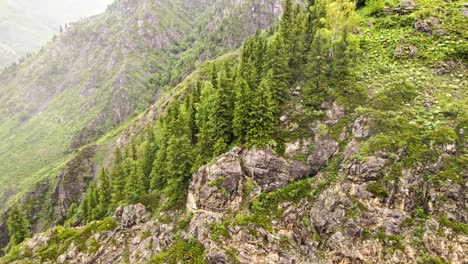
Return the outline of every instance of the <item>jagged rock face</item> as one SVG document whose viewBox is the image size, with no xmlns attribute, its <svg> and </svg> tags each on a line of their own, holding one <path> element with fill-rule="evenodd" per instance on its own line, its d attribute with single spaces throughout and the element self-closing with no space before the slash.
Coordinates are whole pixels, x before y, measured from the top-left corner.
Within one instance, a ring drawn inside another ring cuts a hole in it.
<svg viewBox="0 0 468 264">
<path fill-rule="evenodd" d="M 452 221 L 465 223 L 467 215 L 465 202 L 467 198 L 466 185 L 448 184 L 442 187 L 427 182 L 422 175 L 424 171 L 417 168 L 401 170 L 402 176 L 388 184 L 389 193 L 382 197 L 370 190 L 369 186 L 379 181 L 387 174 L 390 160 L 387 154 L 382 152 L 360 159 L 355 156 L 359 151 L 363 139 L 370 136 L 369 121 L 359 116 L 349 128 L 353 133 L 347 147 L 341 152 L 339 171 L 339 179 L 327 188 L 314 200 L 304 198 L 297 202 L 285 202 L 279 205 L 281 216 L 273 219 L 271 230 L 253 223 L 228 225 L 227 229 L 228 235 L 223 236 L 221 240 L 214 239 L 211 226 L 250 212 L 243 203 L 249 199 L 240 187 L 248 178 L 256 181 L 255 187 L 250 194 L 250 198 L 256 197 L 264 190 L 260 178 L 244 173 L 242 169 L 246 162 L 238 162 L 246 157 L 256 157 L 255 152 L 251 153 L 236 149 L 211 164 L 204 167 L 193 177 L 194 181 L 191 186 L 187 208 L 194 214 L 186 237 L 194 237 L 205 246 L 207 263 L 234 263 L 229 249 L 235 249 L 237 261 L 243 263 L 416 263 L 420 256 L 418 252 L 420 242 L 429 254 L 442 257 L 454 263 L 463 263 L 468 245 L 467 235 L 443 226 L 436 217 L 429 217 L 418 229 L 409 223 L 414 217 L 414 210 L 423 202 L 428 215 L 444 214 Z M 320 188 L 320 182 L 327 181 L 329 175 L 320 169 L 330 160 L 338 154 L 337 143 L 327 137 L 316 137 L 314 144 L 324 153 L 315 156 L 324 157 L 311 188 Z M 456 150 L 450 146 L 441 148 L 443 159 L 455 154 Z M 316 170 L 314 159 L 310 159 L 304 176 Z M 265 159 L 256 158 L 254 162 L 247 162 L 257 168 L 265 164 Z M 271 167 L 271 172 L 276 170 L 275 164 L 282 164 L 275 160 Z M 226 176 L 216 184 L 212 183 L 222 175 Z M 327 145 L 333 151 L 325 151 Z M 439 167 L 440 159 L 433 167 Z M 287 168 L 287 162 L 281 166 Z M 276 190 L 270 187 L 268 191 Z M 253 172 L 262 170 L 252 169 Z"/>
<path fill-rule="evenodd" d="M 148 221 L 150 217 L 146 210 L 144 206 L 140 204 L 136 204 L 138 205 L 132 205 L 125 207 L 121 207 L 117 208 L 114 214 L 114 218 L 120 222 L 121 222 L 121 226 L 124 228 L 129 228 L 136 225 L 147 222 Z"/>
<path fill-rule="evenodd" d="M 194 174 L 189 190 L 187 207 L 193 210 L 206 210 L 214 212 L 222 212 L 228 210 L 237 210 L 246 191 L 245 184 L 248 179 L 254 180 L 257 186 L 256 192 L 267 192 L 278 189 L 285 186 L 290 182 L 306 177 L 308 173 L 308 167 L 301 162 L 297 161 L 288 161 L 273 154 L 267 151 L 259 150 L 244 150 L 240 148 L 236 148 L 217 159 L 215 163 L 204 166 L 198 172 Z"/>
<path fill-rule="evenodd" d="M 51 218 L 47 224 L 49 227 L 62 222 L 66 215 L 68 210 L 73 203 L 80 201 L 89 183 L 95 177 L 95 164 L 92 159 L 95 152 L 95 147 L 88 147 L 83 150 L 63 168 L 58 174 L 56 184 L 52 192 L 51 200 L 53 213 L 50 216 Z"/>
<path fill-rule="evenodd" d="M 144 206 L 140 204 L 117 208 L 114 219 L 117 221 L 117 226 L 114 230 L 99 232 L 93 232 L 83 241 L 74 241 L 68 247 L 58 258 L 54 263 L 67 264 L 85 264 L 104 263 L 108 264 L 113 263 L 148 263 L 154 254 L 162 251 L 172 244 L 173 238 L 175 234 L 175 225 L 162 223 L 156 220 L 150 220 L 149 215 Z M 57 229 L 52 229 L 44 233 L 39 234 L 28 240 L 23 245 L 30 249 L 30 253 L 31 263 L 40 263 L 38 252 L 44 247 L 48 246 Z M 82 244 L 77 244 L 77 242 L 87 245 L 93 243 L 100 246 L 93 251 L 81 250 Z M 82 227 L 75 230 L 82 230 Z M 24 263 L 20 261 L 15 263 Z"/>
</svg>

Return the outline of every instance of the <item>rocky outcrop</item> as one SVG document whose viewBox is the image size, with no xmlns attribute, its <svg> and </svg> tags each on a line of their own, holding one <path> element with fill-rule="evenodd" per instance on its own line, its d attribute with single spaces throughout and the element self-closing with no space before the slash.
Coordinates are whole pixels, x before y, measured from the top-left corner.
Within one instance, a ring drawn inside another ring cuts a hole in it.
<svg viewBox="0 0 468 264">
<path fill-rule="evenodd" d="M 121 207 L 117 208 L 114 214 L 114 218 L 122 224 L 120 225 L 124 228 L 128 228 L 132 227 L 136 225 L 145 223 L 150 219 L 150 215 L 146 212 L 146 208 L 141 204 L 137 204 L 135 205 L 130 205 L 126 207 Z"/>
<path fill-rule="evenodd" d="M 72 233 L 81 232 L 81 236 L 75 239 L 71 239 L 70 243 L 64 246 L 63 251 L 53 263 L 68 264 L 120 263 L 148 263 L 154 254 L 162 251 L 172 244 L 173 238 L 175 234 L 175 226 L 172 224 L 162 223 L 156 220 L 150 220 L 149 215 L 144 206 L 139 204 L 118 208 L 115 214 L 114 220 L 108 219 L 100 223 L 92 223 L 91 225 L 98 226 L 106 231 L 101 231 L 88 227 L 82 227 L 71 229 L 67 232 Z M 51 245 L 51 240 L 60 232 L 65 232 L 54 228 L 44 233 L 38 234 L 31 239 L 27 240 L 23 245 L 24 250 L 28 252 L 28 258 L 30 258 L 30 263 L 44 263 L 39 257 L 41 250 Z M 14 263 L 24 263 L 23 259 Z"/>
<path fill-rule="evenodd" d="M 339 143 L 329 138 L 318 137 L 314 146 L 314 150 L 312 154 L 308 156 L 307 160 L 310 165 L 311 169 L 311 174 L 315 174 L 319 172 L 338 151 Z"/>
<path fill-rule="evenodd" d="M 95 145 L 82 150 L 70 161 L 61 169 L 57 176 L 56 184 L 53 189 L 51 197 L 52 205 L 52 213 L 50 217 L 48 225 L 51 226 L 61 223 L 65 217 L 71 205 L 80 201 L 89 183 L 95 177 L 95 164 L 92 159 L 95 152 Z"/>
<path fill-rule="evenodd" d="M 439 36 L 443 36 L 447 34 L 447 31 L 441 27 L 441 24 L 439 19 L 435 17 L 427 17 L 429 18 L 416 20 L 414 24 L 414 27 L 417 31 L 425 33 Z"/>
<path fill-rule="evenodd" d="M 189 188 L 188 201 L 187 207 L 193 210 L 206 210 L 214 212 L 223 212 L 227 210 L 237 210 L 242 202 L 242 199 L 248 195 L 245 185 L 249 179 L 254 182 L 256 187 L 253 189 L 257 192 L 267 192 L 278 189 L 285 186 L 292 181 L 304 178 L 308 175 L 308 167 L 301 162 L 297 161 L 289 161 L 275 155 L 268 151 L 260 150 L 244 150 L 240 148 L 234 148 L 233 150 L 220 157 L 212 164 L 201 167 L 198 172 L 193 175 L 192 182 Z"/>
</svg>

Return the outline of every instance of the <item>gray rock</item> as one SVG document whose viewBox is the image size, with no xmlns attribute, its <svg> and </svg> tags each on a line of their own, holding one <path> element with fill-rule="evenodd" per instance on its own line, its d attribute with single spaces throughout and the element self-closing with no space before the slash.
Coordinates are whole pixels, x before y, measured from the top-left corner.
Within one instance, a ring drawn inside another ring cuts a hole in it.
<svg viewBox="0 0 468 264">
<path fill-rule="evenodd" d="M 401 0 L 399 4 L 400 11 L 404 13 L 408 13 L 412 11 L 413 11 L 416 6 L 416 2 L 413 0 Z"/>
<path fill-rule="evenodd" d="M 358 117 L 353 124 L 352 132 L 354 137 L 360 139 L 367 138 L 370 134 L 369 118 L 361 116 L 362 117 Z"/>
<path fill-rule="evenodd" d="M 202 167 L 193 176 L 189 189 L 187 206 L 193 210 L 201 209 L 216 212 L 222 212 L 229 209 L 234 210 L 238 209 L 243 197 L 244 189 L 244 184 L 248 178 L 253 179 L 259 187 L 261 191 L 268 192 L 285 186 L 292 181 L 304 178 L 308 175 L 308 168 L 302 162 L 296 161 L 289 161 L 283 158 L 277 156 L 269 151 L 259 150 L 243 150 L 239 148 L 235 148 L 234 150 L 225 154 L 218 158 L 216 162 Z"/>
<path fill-rule="evenodd" d="M 464 17 L 468 17 L 468 3 L 463 3 L 463 8 L 461 9 L 461 13 Z"/>
<path fill-rule="evenodd" d="M 307 159 L 308 162 L 311 168 L 311 174 L 315 174 L 326 165 L 331 158 L 338 152 L 339 143 L 329 138 L 318 138 L 316 141 L 316 145 L 314 151 Z"/>
<path fill-rule="evenodd" d="M 376 180 L 383 176 L 383 170 L 387 161 L 388 160 L 378 157 L 374 156 L 370 156 L 363 161 L 357 161 L 353 162 L 349 168 L 348 173 L 352 177 L 354 176 L 361 179 L 364 179 L 365 181 Z"/>
<path fill-rule="evenodd" d="M 308 169 L 302 162 L 296 161 L 288 161 L 275 155 L 270 152 L 262 150 L 248 150 L 243 156 L 243 162 L 244 170 L 248 175 L 254 179 L 264 192 L 268 192 L 285 186 L 292 181 L 294 181 L 306 177 L 308 173 Z"/>
<path fill-rule="evenodd" d="M 145 223 L 149 220 L 150 216 L 146 210 L 146 208 L 141 204 L 137 204 L 135 205 L 131 205 L 121 208 L 117 208 L 114 214 L 117 220 L 121 222 L 121 226 L 124 228 L 129 228 L 136 225 L 140 224 Z"/>
<path fill-rule="evenodd" d="M 414 26 L 415 29 L 420 32 L 431 34 L 433 33 L 433 31 L 440 28 L 440 22 L 438 18 L 434 17 L 429 17 L 425 19 L 420 19 L 415 21 Z"/>
<path fill-rule="evenodd" d="M 413 58 L 417 57 L 418 53 L 418 48 L 412 45 L 406 44 L 407 45 L 400 44 L 395 48 L 394 53 L 394 57 L 399 58 Z"/>
<path fill-rule="evenodd" d="M 328 189 L 320 195 L 315 205 L 312 209 L 310 213 L 312 222 L 316 230 L 321 234 L 328 234 L 332 233 L 335 229 L 343 223 L 346 214 L 346 210 L 352 205 L 351 201 L 343 194 L 332 190 L 333 189 Z"/>
</svg>

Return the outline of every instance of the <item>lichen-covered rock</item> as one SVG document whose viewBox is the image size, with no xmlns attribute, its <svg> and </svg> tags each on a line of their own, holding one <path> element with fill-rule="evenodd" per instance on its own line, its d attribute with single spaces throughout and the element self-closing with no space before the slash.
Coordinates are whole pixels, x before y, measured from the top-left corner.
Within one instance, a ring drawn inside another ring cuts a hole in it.
<svg viewBox="0 0 468 264">
<path fill-rule="evenodd" d="M 442 36 L 446 34 L 445 30 L 441 28 L 441 24 L 439 19 L 431 16 L 425 19 L 420 19 L 415 21 L 414 26 L 414 27 L 417 31 L 429 34 L 437 35 Z"/>
<path fill-rule="evenodd" d="M 289 161 L 275 155 L 268 151 L 260 150 L 244 150 L 240 148 L 234 148 L 233 150 L 221 156 L 213 163 L 202 167 L 194 175 L 189 188 L 188 201 L 188 207 L 194 210 L 202 209 L 217 212 L 222 212 L 229 209 L 234 210 L 238 209 L 245 191 L 244 185 L 248 179 L 252 179 L 261 191 L 268 192 L 286 186 L 289 182 L 306 177 L 308 173 L 308 169 L 302 162 L 296 161 Z"/>
<path fill-rule="evenodd" d="M 150 217 L 146 210 L 146 208 L 141 204 L 136 204 L 134 205 L 130 205 L 125 207 L 121 207 L 117 208 L 115 213 L 114 215 L 119 222 L 121 222 L 121 226 L 124 228 L 129 228 L 136 225 L 144 223 L 148 221 Z"/>
<path fill-rule="evenodd" d="M 310 166 L 311 170 L 310 174 L 315 174 L 326 165 L 331 158 L 337 153 L 339 145 L 334 139 L 328 138 L 317 137 L 315 143 L 314 150 L 312 154 L 308 156 L 307 160 Z"/>
<path fill-rule="evenodd" d="M 376 156 L 371 156 L 366 158 L 362 161 L 356 160 L 349 166 L 348 173 L 349 177 L 357 179 L 361 179 L 366 181 L 373 180 L 377 180 L 383 176 L 383 170 L 387 161 L 386 159 Z"/>
<path fill-rule="evenodd" d="M 360 139 L 366 138 L 369 137 L 370 133 L 370 129 L 369 118 L 361 116 L 362 117 L 357 118 L 353 124 L 352 131 L 354 137 Z"/>
<path fill-rule="evenodd" d="M 416 6 L 416 2 L 413 0 L 401 0 L 399 4 L 399 7 L 402 13 L 410 13 Z"/>
<path fill-rule="evenodd" d="M 343 194 L 332 189 L 329 189 L 320 195 L 317 202 L 311 211 L 310 215 L 315 228 L 320 234 L 329 234 L 334 231 L 337 227 L 342 225 L 344 220 L 347 209 L 352 205 L 351 201 Z"/>
</svg>

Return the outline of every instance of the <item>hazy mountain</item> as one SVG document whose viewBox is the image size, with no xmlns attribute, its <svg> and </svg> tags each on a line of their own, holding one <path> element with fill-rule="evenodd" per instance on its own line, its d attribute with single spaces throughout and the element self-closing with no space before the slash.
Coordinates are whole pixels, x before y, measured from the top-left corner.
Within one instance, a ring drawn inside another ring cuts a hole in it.
<svg viewBox="0 0 468 264">
<path fill-rule="evenodd" d="M 28 53 L 37 51 L 51 39 L 53 35 L 59 33 L 59 28 L 66 23 L 77 21 L 83 18 L 103 12 L 109 4 L 113 2 L 112 0 L 46 0 L 42 1 L 26 0 L 2 0 L 0 3 L 0 67 L 6 66 Z"/>
</svg>

